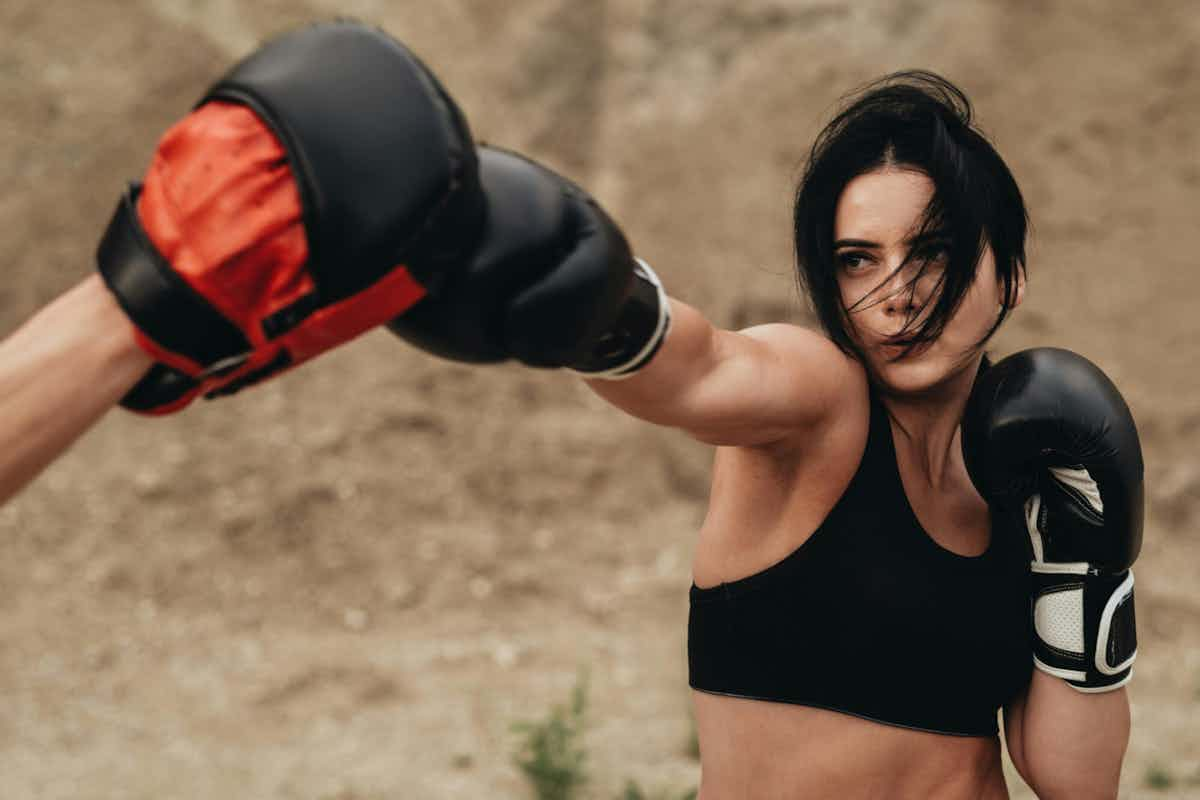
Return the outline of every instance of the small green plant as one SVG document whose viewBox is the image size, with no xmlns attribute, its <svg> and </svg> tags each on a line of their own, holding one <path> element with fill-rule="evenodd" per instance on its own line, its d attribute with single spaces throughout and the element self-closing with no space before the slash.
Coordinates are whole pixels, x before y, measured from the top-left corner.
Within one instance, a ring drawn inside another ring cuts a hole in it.
<svg viewBox="0 0 1200 800">
<path fill-rule="evenodd" d="M 1164 766 L 1160 764 L 1154 764 L 1147 768 L 1145 776 L 1145 782 L 1148 787 L 1158 790 L 1164 790 L 1170 788 L 1174 783 L 1174 777 L 1170 771 Z"/>
<path fill-rule="evenodd" d="M 537 800 L 573 800 L 588 780 L 585 764 L 586 752 L 581 741 L 584 727 L 587 698 L 586 676 L 581 675 L 572 691 L 569 705 L 555 705 L 544 720 L 519 722 L 512 729 L 522 737 L 513 761 L 529 782 Z"/>
<path fill-rule="evenodd" d="M 625 787 L 616 800 L 696 800 L 698 793 L 697 789 L 688 790 L 678 795 L 672 795 L 666 791 L 659 792 L 652 795 L 644 792 L 634 780 L 628 779 Z"/>
<path fill-rule="evenodd" d="M 694 718 L 691 718 L 688 738 L 685 747 L 685 754 L 690 758 L 696 761 L 700 760 L 701 754 L 698 731 Z"/>
</svg>

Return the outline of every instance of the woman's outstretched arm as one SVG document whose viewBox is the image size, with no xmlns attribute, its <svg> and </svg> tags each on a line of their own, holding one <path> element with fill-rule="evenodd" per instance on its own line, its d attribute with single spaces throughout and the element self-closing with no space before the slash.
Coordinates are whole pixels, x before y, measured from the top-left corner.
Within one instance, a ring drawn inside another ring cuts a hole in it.
<svg viewBox="0 0 1200 800">
<path fill-rule="evenodd" d="M 446 358 L 479 364 L 513 359 L 533 367 L 565 367 L 582 376 L 597 394 L 631 415 L 662 425 L 679 428 L 708 443 L 733 446 L 765 445 L 824 422 L 851 397 L 865 398 L 866 377 L 862 367 L 819 332 L 788 324 L 765 325 L 738 332 L 720 330 L 687 304 L 672 299 L 651 266 L 635 257 L 617 223 L 585 191 L 548 168 L 511 151 L 479 147 L 479 161 L 487 223 L 478 242 L 446 284 L 388 325 L 393 332 L 416 346 Z"/>
<path fill-rule="evenodd" d="M 40 310 L 0 344 L 0 503 L 8 500 L 88 429 L 147 372 L 152 360 L 135 342 L 132 326 L 98 275 L 92 275 Z"/>
</svg>

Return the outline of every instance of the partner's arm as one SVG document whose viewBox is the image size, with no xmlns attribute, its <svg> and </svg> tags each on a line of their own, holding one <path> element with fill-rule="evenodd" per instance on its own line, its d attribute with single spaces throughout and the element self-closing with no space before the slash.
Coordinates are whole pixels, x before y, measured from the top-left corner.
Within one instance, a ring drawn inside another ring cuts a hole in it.
<svg viewBox="0 0 1200 800">
<path fill-rule="evenodd" d="M 134 340 L 133 328 L 98 275 L 93 275 L 48 304 L 0 344 L 0 503 L 8 500 L 91 426 L 145 374 L 153 360 Z"/>
</svg>

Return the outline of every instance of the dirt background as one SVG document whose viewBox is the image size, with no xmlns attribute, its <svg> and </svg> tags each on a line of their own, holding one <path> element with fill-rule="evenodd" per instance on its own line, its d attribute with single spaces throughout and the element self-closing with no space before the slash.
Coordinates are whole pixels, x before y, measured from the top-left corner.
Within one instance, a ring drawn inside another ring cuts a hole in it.
<svg viewBox="0 0 1200 800">
<path fill-rule="evenodd" d="M 650 789 L 684 790 L 697 782 L 686 686 L 684 631 L 691 545 L 705 508 L 710 449 L 621 416 L 566 376 L 507 367 L 471 369 L 423 357 L 380 331 L 265 387 L 158 422 L 115 411 L 0 514 L 0 796 L 7 798 L 367 798 L 526 797 L 509 725 L 565 700 L 581 667 L 590 670 L 592 797 L 613 797 L 628 776 Z M 792 285 L 789 194 L 806 148 L 841 94 L 888 70 L 923 65 L 965 86 L 1024 189 L 1035 222 L 1028 299 L 996 343 L 997 354 L 1041 343 L 1070 347 L 1095 359 L 1123 389 L 1144 435 L 1149 506 L 1144 550 L 1137 569 L 1140 657 L 1131 691 L 1134 729 L 1123 778 L 1124 796 L 1200 797 L 1200 372 L 1197 203 L 1200 198 L 1200 22 L 1194 2 L 847 2 L 671 0 L 453 0 L 423 4 L 333 0 L 2 0 L 0 19 L 0 246 L 7 263 L 0 299 L 3 332 L 92 269 L 91 253 L 124 180 L 140 175 L 158 136 L 228 64 L 269 34 L 307 20 L 348 14 L 379 23 L 420 52 L 463 104 L 480 139 L 527 151 L 584 183 L 605 203 L 674 292 L 726 326 L 809 318 Z"/>
</svg>

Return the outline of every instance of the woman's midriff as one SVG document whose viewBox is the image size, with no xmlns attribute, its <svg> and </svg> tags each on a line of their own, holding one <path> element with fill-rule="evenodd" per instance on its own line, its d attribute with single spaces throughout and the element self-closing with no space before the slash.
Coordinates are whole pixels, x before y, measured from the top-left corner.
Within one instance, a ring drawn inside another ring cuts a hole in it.
<svg viewBox="0 0 1200 800">
<path fill-rule="evenodd" d="M 852 800 L 859 798 L 920 798 L 924 800 L 1005 800 L 1008 796 L 1002 770 L 999 737 L 959 737 L 904 729 L 821 709 L 715 695 L 692 691 L 701 752 L 702 779 L 699 800 L 756 800 L 794 798 Z"/>
</svg>

